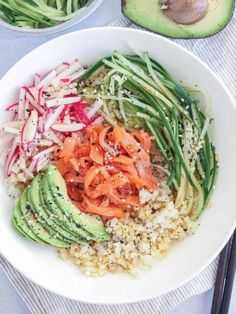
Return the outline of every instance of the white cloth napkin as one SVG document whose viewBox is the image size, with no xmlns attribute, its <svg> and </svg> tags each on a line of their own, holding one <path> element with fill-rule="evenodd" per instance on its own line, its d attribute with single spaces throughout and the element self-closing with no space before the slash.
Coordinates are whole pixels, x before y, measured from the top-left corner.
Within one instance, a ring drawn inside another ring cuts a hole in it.
<svg viewBox="0 0 236 314">
<path fill-rule="evenodd" d="M 131 314 L 135 313 L 142 314 L 167 314 L 178 305 L 194 295 L 202 293 L 210 288 L 214 285 L 215 276 L 217 268 L 217 259 L 212 262 L 206 269 L 193 279 L 181 287 L 169 293 L 155 299 L 148 301 L 136 303 L 128 305 L 99 305 L 87 304 L 70 300 L 56 295 L 41 288 L 27 279 L 11 266 L 4 258 L 0 256 L 0 264 L 11 282 L 15 287 L 33 314 L 89 314 L 93 313 L 108 314 Z M 226 29 L 212 38 L 195 40 L 175 40 L 175 41 L 193 52 L 210 65 L 213 70 L 224 80 L 236 97 L 236 42 L 235 38 L 236 30 L 236 14 L 233 19 Z M 110 26 L 120 26 L 138 28 L 125 18 L 121 17 L 110 24 Z"/>
</svg>

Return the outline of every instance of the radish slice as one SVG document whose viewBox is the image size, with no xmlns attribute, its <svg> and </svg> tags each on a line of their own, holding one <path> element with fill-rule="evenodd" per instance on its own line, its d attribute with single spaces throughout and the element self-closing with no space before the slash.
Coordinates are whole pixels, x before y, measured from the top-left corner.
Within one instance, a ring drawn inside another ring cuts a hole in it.
<svg viewBox="0 0 236 314">
<path fill-rule="evenodd" d="M 63 124 L 70 124 L 71 122 L 71 120 L 69 115 L 65 115 L 63 120 Z"/>
<path fill-rule="evenodd" d="M 48 162 L 48 158 L 43 158 L 39 160 L 36 165 L 36 171 L 38 172 L 45 168 L 47 166 Z"/>
<path fill-rule="evenodd" d="M 83 75 L 85 73 L 85 69 L 83 68 L 73 74 L 69 77 L 70 81 L 72 82 Z"/>
<path fill-rule="evenodd" d="M 63 143 L 55 133 L 52 129 L 49 129 L 48 131 L 43 134 L 45 138 L 52 141 L 57 144 L 61 146 Z"/>
<path fill-rule="evenodd" d="M 21 134 L 21 130 L 20 130 L 16 128 L 5 126 L 1 129 L 4 131 L 11 134 L 16 134 L 17 135 Z"/>
<path fill-rule="evenodd" d="M 59 80 L 63 83 L 69 83 L 72 81 L 68 78 L 62 78 Z"/>
<path fill-rule="evenodd" d="M 62 78 L 61 77 L 60 82 L 64 83 L 68 83 L 68 84 L 74 81 L 80 77 L 85 73 L 85 69 L 83 68 L 81 69 L 68 77 Z"/>
<path fill-rule="evenodd" d="M 6 165 L 5 169 L 8 176 L 11 174 L 11 169 L 14 163 L 19 156 L 19 149 L 18 144 L 17 146 L 15 139 L 12 145 L 11 149 L 8 155 L 7 162 L 6 160 Z"/>
<path fill-rule="evenodd" d="M 21 134 L 17 135 L 14 137 L 15 142 L 16 140 L 17 145 L 20 145 L 21 143 Z"/>
<path fill-rule="evenodd" d="M 49 147 L 53 145 L 53 142 L 51 140 L 43 139 L 37 139 L 32 142 L 37 146 L 42 147 L 48 146 Z"/>
<path fill-rule="evenodd" d="M 30 115 L 26 121 L 22 130 L 21 139 L 22 149 L 23 147 L 24 152 L 26 152 L 29 145 L 34 139 L 36 135 L 38 124 L 38 113 L 36 110 L 32 110 L 30 114 Z"/>
<path fill-rule="evenodd" d="M 20 153 L 21 153 L 19 157 L 19 165 L 20 169 L 25 169 L 26 167 L 26 158 L 22 151 L 20 149 Z"/>
<path fill-rule="evenodd" d="M 27 161 L 25 156 L 23 155 L 25 154 L 20 153 L 19 164 L 19 169 L 22 170 L 26 178 L 32 179 L 34 177 L 32 173 L 33 172 L 31 172 L 27 169 L 26 162 Z"/>
<path fill-rule="evenodd" d="M 33 173 L 35 169 L 37 162 L 37 160 L 32 160 L 32 161 L 29 167 L 28 166 L 28 171 L 31 173 Z"/>
<path fill-rule="evenodd" d="M 57 75 L 58 74 L 60 74 L 70 67 L 70 63 L 66 62 L 64 62 L 56 68 Z"/>
<path fill-rule="evenodd" d="M 23 170 L 23 171 L 26 177 L 30 179 L 33 179 L 34 177 L 34 175 L 26 168 L 24 169 Z"/>
<path fill-rule="evenodd" d="M 14 135 L 12 134 L 8 134 L 3 136 L 0 138 L 0 149 L 10 145 L 14 138 Z"/>
<path fill-rule="evenodd" d="M 17 147 L 13 155 L 12 156 L 12 157 L 9 162 L 7 169 L 7 175 L 9 176 L 11 174 L 13 166 L 19 157 L 19 147 Z"/>
<path fill-rule="evenodd" d="M 34 81 L 33 85 L 36 87 L 40 82 L 41 80 L 41 76 L 37 73 L 35 73 L 34 77 Z"/>
<path fill-rule="evenodd" d="M 27 95 L 26 93 L 26 98 L 29 102 L 39 113 L 43 115 L 45 112 L 45 111 L 42 107 L 38 105 L 34 98 L 28 93 Z"/>
<path fill-rule="evenodd" d="M 18 174 L 19 173 L 21 169 L 20 169 L 18 161 L 16 162 L 15 162 L 11 168 L 11 172 L 15 174 Z"/>
<path fill-rule="evenodd" d="M 100 99 L 98 99 L 89 109 L 87 112 L 87 117 L 90 119 L 96 114 L 103 105 L 103 101 Z"/>
<path fill-rule="evenodd" d="M 5 109 L 7 111 L 16 111 L 14 110 L 18 109 L 18 103 L 14 103 L 12 104 Z"/>
<path fill-rule="evenodd" d="M 53 107 L 61 105 L 72 104 L 80 101 L 81 99 L 81 97 L 64 97 L 66 98 L 51 99 L 46 101 L 46 105 L 49 109 L 49 107 Z"/>
<path fill-rule="evenodd" d="M 100 125 L 104 122 L 104 118 L 101 116 L 98 117 L 94 120 L 92 124 L 95 125 Z"/>
<path fill-rule="evenodd" d="M 2 128 L 6 127 L 10 127 L 18 129 L 21 129 L 23 126 L 25 122 L 23 121 L 10 121 L 12 122 L 8 122 L 3 125 Z"/>
<path fill-rule="evenodd" d="M 27 119 L 29 115 L 30 111 L 29 106 L 29 102 L 26 98 L 24 106 L 25 108 L 24 118 Z"/>
<path fill-rule="evenodd" d="M 4 166 L 6 163 L 7 158 L 8 154 L 8 148 L 5 148 L 0 154 L 0 166 L 4 167 Z"/>
<path fill-rule="evenodd" d="M 44 132 L 45 132 L 50 128 L 52 124 L 54 124 L 60 115 L 64 108 L 64 106 L 61 106 L 57 107 L 45 123 L 44 126 Z"/>
<path fill-rule="evenodd" d="M 57 131 L 60 132 L 72 132 L 79 131 L 85 128 L 87 126 L 83 123 L 72 123 L 74 124 L 70 123 L 72 124 L 56 124 L 52 125 L 52 129 Z"/>
<path fill-rule="evenodd" d="M 37 100 L 38 96 L 38 89 L 35 88 L 37 87 L 31 86 L 23 86 L 23 88 L 26 92 L 28 94 L 35 100 Z"/>
<path fill-rule="evenodd" d="M 56 77 L 51 81 L 51 85 L 55 86 L 53 87 L 58 87 L 60 83 L 61 78 L 64 78 L 69 76 L 75 72 L 79 70 L 80 66 L 80 64 L 78 61 L 76 62 L 70 66 L 64 71 L 62 72 Z"/>
<path fill-rule="evenodd" d="M 41 87 L 38 91 L 38 104 L 42 107 L 44 107 L 45 101 L 43 97 L 43 90 Z"/>
<path fill-rule="evenodd" d="M 45 76 L 41 82 L 37 85 L 36 86 L 37 89 L 44 88 L 46 88 L 57 75 L 58 74 L 56 70 L 52 70 L 49 74 Z"/>
<path fill-rule="evenodd" d="M 40 118 L 39 116 L 38 123 L 38 131 L 41 133 L 43 133 L 44 124 L 44 120 L 42 116 Z"/>
<path fill-rule="evenodd" d="M 24 104 L 26 95 L 26 90 L 23 88 L 21 88 L 20 91 L 20 93 L 18 105 L 18 120 L 24 120 L 24 116 L 25 108 Z"/>
<path fill-rule="evenodd" d="M 47 158 L 49 155 L 51 153 L 58 148 L 58 145 L 55 145 L 51 147 L 41 151 L 37 154 L 34 157 L 33 155 L 33 160 L 38 160 L 42 158 Z"/>
</svg>

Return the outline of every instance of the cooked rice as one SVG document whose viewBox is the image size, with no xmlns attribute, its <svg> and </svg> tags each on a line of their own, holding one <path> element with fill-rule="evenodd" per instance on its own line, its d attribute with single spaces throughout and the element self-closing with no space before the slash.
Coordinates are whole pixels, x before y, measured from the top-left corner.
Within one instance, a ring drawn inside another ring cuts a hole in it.
<svg viewBox="0 0 236 314">
<path fill-rule="evenodd" d="M 167 253 L 173 243 L 184 238 L 188 234 L 192 233 L 196 224 L 191 221 L 184 208 L 177 210 L 174 205 L 174 197 L 169 189 L 166 185 L 166 181 L 161 181 L 157 190 L 152 193 L 142 190 L 140 194 L 141 203 L 145 203 L 131 212 L 127 212 L 125 218 L 119 220 L 115 218 L 106 223 L 106 229 L 111 235 L 111 240 L 99 243 L 91 242 L 87 245 L 74 245 L 68 249 L 60 249 L 59 253 L 62 258 L 66 260 L 71 259 L 86 274 L 92 276 L 103 275 L 107 273 L 114 273 L 126 271 L 132 274 L 137 273 L 139 269 L 144 269 L 148 268 L 157 260 Z"/>
</svg>

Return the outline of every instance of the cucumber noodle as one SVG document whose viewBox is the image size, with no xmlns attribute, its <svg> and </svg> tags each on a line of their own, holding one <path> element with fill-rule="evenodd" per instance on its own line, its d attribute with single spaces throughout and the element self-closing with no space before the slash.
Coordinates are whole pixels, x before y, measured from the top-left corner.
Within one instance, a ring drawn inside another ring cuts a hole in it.
<svg viewBox="0 0 236 314">
<path fill-rule="evenodd" d="M 51 27 L 71 19 L 83 10 L 87 8 L 85 6 L 88 0 L 0 0 L 0 9 L 1 17 L 8 23 L 18 27 L 29 28 L 40 28 Z"/>
<path fill-rule="evenodd" d="M 78 87 L 81 93 L 87 98 L 103 98 L 103 116 L 111 125 L 122 124 L 128 129 L 145 127 L 154 136 L 156 143 L 167 163 L 168 169 L 162 168 L 168 176 L 167 184 L 176 192 L 175 207 L 180 208 L 185 206 L 192 219 L 197 219 L 204 208 L 208 205 L 211 194 L 214 189 L 218 168 L 217 158 L 214 147 L 209 138 L 208 130 L 211 120 L 207 115 L 209 104 L 208 96 L 199 88 L 178 84 L 160 64 L 150 58 L 147 53 L 125 56 L 115 51 L 111 56 L 97 62 L 83 75 Z M 87 81 L 99 75 L 103 74 L 100 85 L 97 89 L 83 87 Z M 194 97 L 200 95 L 205 96 L 205 112 L 200 109 L 200 101 Z"/>
</svg>

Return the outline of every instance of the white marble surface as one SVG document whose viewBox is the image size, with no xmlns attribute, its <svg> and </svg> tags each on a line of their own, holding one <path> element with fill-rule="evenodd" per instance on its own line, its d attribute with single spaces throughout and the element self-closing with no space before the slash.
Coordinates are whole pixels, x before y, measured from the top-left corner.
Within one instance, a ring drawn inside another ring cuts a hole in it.
<svg viewBox="0 0 236 314">
<path fill-rule="evenodd" d="M 0 27 L 0 77 L 18 60 L 28 52 L 46 41 L 58 35 L 36 36 L 22 35 L 10 32 Z M 29 314 L 30 312 L 22 300 L 1 269 L 0 270 L 0 314 Z M 120 0 L 104 0 L 104 2 L 96 12 L 85 21 L 69 30 L 70 31 L 77 30 L 77 29 L 100 26 L 110 22 L 120 14 Z M 205 314 L 210 313 L 211 302 L 212 298 L 212 289 L 203 294 L 190 299 L 176 308 L 172 314 Z M 236 286 L 233 293 L 233 298 L 230 310 L 230 314 L 236 314 Z"/>
</svg>

